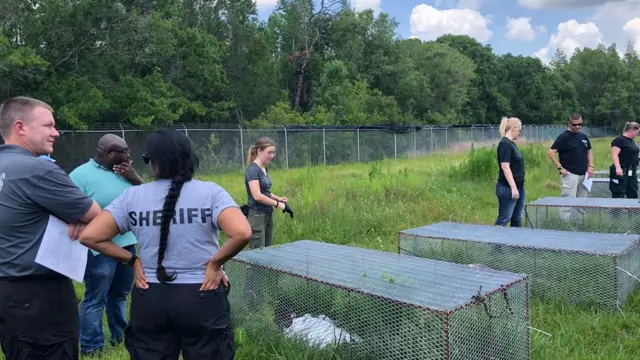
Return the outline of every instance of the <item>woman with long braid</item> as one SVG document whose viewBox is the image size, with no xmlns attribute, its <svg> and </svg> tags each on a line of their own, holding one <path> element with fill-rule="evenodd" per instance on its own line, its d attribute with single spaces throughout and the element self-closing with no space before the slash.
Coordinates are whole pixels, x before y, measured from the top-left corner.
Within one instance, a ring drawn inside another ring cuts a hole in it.
<svg viewBox="0 0 640 360">
<path fill-rule="evenodd" d="M 81 244 L 134 268 L 135 286 L 131 296 L 130 321 L 125 331 L 125 345 L 133 360 L 158 359 L 178 359 L 181 352 L 185 360 L 198 359 L 234 359 L 235 348 L 229 313 L 228 295 L 228 281 L 221 266 L 245 247 L 251 236 L 251 228 L 246 218 L 228 193 L 217 184 L 193 179 L 198 162 L 190 141 L 182 132 L 171 130 L 160 130 L 151 135 L 147 142 L 147 154 L 143 155 L 143 161 L 151 166 L 155 181 L 128 189 L 87 226 L 80 236 Z M 115 235 L 132 231 L 138 240 L 140 259 L 110 241 Z M 219 229 L 226 233 L 227 239 L 221 248 L 218 241 Z"/>
</svg>

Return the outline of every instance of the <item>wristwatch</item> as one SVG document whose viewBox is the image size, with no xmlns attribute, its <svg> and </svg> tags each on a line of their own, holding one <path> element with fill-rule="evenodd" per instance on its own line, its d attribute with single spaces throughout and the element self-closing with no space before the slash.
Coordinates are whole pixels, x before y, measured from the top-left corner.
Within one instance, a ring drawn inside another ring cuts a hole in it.
<svg viewBox="0 0 640 360">
<path fill-rule="evenodd" d="M 132 255 L 131 259 L 128 261 L 123 263 L 123 265 L 130 266 L 128 267 L 133 267 L 135 263 L 138 258 L 136 255 Z"/>
</svg>

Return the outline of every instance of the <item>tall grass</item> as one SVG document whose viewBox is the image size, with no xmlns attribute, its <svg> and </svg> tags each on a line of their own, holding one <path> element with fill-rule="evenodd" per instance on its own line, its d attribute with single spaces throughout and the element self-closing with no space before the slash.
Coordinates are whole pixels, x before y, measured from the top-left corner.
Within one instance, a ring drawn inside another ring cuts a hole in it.
<svg viewBox="0 0 640 360">
<path fill-rule="evenodd" d="M 489 147 L 482 147 L 478 149 L 472 146 L 465 159 L 460 163 L 451 167 L 450 173 L 451 179 L 458 180 L 489 181 L 496 179 L 498 170 L 497 163 L 497 145 Z M 524 160 L 526 171 L 538 171 L 541 167 L 548 168 L 549 162 L 546 153 L 548 149 L 544 144 L 538 143 L 534 143 L 526 146 L 518 146 Z"/>
<path fill-rule="evenodd" d="M 288 197 L 295 215 L 293 219 L 279 211 L 275 213 L 274 243 L 278 244 L 303 239 L 323 241 L 395 252 L 398 231 L 440 221 L 455 221 L 485 224 L 493 224 L 498 211 L 495 196 L 495 182 L 498 172 L 496 161 L 495 148 L 475 149 L 469 153 L 436 154 L 426 158 L 324 167 L 311 167 L 273 171 L 274 193 Z M 532 331 L 532 359 L 548 360 L 589 359 L 638 359 L 640 349 L 640 297 L 636 293 L 621 312 L 607 312 L 595 309 L 572 307 L 560 302 L 532 301 L 532 326 L 552 335 Z M 339 354 L 329 351 L 318 351 L 287 341 L 282 336 L 276 341 L 264 341 L 244 328 L 235 332 L 238 349 L 236 359 L 340 359 Z M 520 146 L 524 156 L 527 174 L 527 201 L 544 196 L 556 196 L 560 195 L 558 174 L 545 153 L 548 144 Z M 200 176 L 221 185 L 229 191 L 239 204 L 247 203 L 242 174 L 233 174 Z M 605 169 L 610 165 L 608 139 L 593 141 L 597 169 Z M 106 360 L 129 359 L 123 347 L 107 349 L 101 358 Z M 78 295 L 82 295 L 82 286 L 78 285 Z"/>
</svg>

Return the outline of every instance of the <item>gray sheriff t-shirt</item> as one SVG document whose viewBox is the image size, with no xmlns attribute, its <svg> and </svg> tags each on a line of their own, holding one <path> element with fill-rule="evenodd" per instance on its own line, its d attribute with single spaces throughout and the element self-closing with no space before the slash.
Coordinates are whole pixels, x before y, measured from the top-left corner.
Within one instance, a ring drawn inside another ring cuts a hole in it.
<svg viewBox="0 0 640 360">
<path fill-rule="evenodd" d="M 219 237 L 218 217 L 223 210 L 237 205 L 226 190 L 214 183 L 197 180 L 191 180 L 184 184 L 176 205 L 175 214 L 169 230 L 169 235 L 163 263 L 168 273 L 176 273 L 177 277 L 172 283 L 203 283 L 205 268 L 219 248 Z M 154 283 L 159 282 L 156 275 L 158 251 L 163 204 L 171 182 L 170 180 L 160 180 L 127 189 L 105 209 L 111 212 L 119 228 L 121 234 L 131 231 L 138 240 L 140 258 L 148 281 Z"/>
<path fill-rule="evenodd" d="M 74 223 L 80 220 L 92 206 L 93 200 L 82 192 L 55 163 L 38 159 L 34 154 L 23 148 L 15 145 L 0 145 L 0 277 L 55 274 L 50 270 L 35 263 L 35 258 L 51 214 L 68 223 Z"/>
</svg>

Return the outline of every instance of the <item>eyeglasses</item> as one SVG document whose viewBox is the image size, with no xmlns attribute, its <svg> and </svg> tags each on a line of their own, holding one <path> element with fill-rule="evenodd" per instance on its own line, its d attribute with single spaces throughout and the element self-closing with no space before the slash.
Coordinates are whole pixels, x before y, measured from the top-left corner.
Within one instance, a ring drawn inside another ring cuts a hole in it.
<svg viewBox="0 0 640 360">
<path fill-rule="evenodd" d="M 571 123 L 570 122 L 571 126 L 576 127 L 582 127 L 583 125 L 583 123 Z"/>
<path fill-rule="evenodd" d="M 151 158 L 148 154 L 144 154 L 143 153 L 142 158 L 145 164 L 149 164 L 149 163 L 151 159 Z"/>
</svg>

